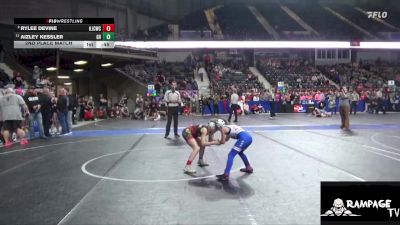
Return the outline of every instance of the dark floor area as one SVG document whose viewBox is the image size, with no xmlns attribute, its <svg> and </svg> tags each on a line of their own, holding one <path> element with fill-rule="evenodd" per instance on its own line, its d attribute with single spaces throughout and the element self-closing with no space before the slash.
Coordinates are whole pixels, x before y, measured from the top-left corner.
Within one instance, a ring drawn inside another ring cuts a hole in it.
<svg viewBox="0 0 400 225">
<path fill-rule="evenodd" d="M 194 176 L 185 175 L 182 170 L 190 151 L 183 139 L 163 139 L 165 121 L 106 120 L 75 129 L 72 136 L 54 138 L 47 141 L 37 140 L 24 147 L 16 145 L 8 149 L 0 148 L 0 224 L 172 224 L 320 224 L 320 181 L 400 181 L 400 114 L 393 113 L 385 115 L 360 114 L 351 117 L 352 135 L 345 134 L 338 129 L 340 120 L 338 115 L 331 118 L 317 118 L 302 114 L 279 114 L 276 120 L 269 120 L 266 115 L 254 115 L 239 118 L 238 124 L 250 131 L 253 137 L 253 143 L 246 152 L 254 168 L 254 174 L 244 175 L 237 171 L 243 166 L 239 156 L 235 160 L 234 169 L 229 183 L 219 183 L 214 176 L 223 172 L 227 155 L 235 141 L 229 141 L 226 145 L 208 147 L 205 157 L 210 166 L 204 168 L 196 167 L 198 173 Z M 190 124 L 205 123 L 210 117 L 182 117 L 179 124 L 181 128 Z M 308 207 L 302 207 L 306 201 Z"/>
</svg>

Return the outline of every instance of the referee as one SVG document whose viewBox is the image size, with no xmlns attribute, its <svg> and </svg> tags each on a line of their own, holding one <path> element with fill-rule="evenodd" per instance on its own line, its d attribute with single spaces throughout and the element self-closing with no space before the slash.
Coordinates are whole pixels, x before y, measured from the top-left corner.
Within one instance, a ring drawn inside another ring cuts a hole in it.
<svg viewBox="0 0 400 225">
<path fill-rule="evenodd" d="M 342 87 L 339 98 L 339 110 L 341 118 L 341 129 L 346 132 L 350 132 L 349 123 L 350 105 L 350 100 L 349 100 L 351 95 L 352 94 L 348 93 L 347 87 Z"/>
<path fill-rule="evenodd" d="M 228 121 L 229 122 L 231 122 L 232 113 L 234 113 L 235 117 L 235 118 L 234 122 L 238 122 L 237 119 L 237 109 L 239 109 L 239 104 L 238 106 L 239 98 L 239 97 L 237 93 L 237 89 L 236 88 L 232 88 L 232 92 L 234 92 L 231 94 L 230 103 L 231 103 L 229 116 Z"/>
<path fill-rule="evenodd" d="M 167 121 L 166 130 L 164 138 L 168 138 L 170 131 L 171 124 L 172 120 L 172 116 L 174 119 L 174 129 L 175 137 L 179 138 L 180 137 L 178 133 L 178 114 L 179 106 L 181 103 L 181 98 L 180 93 L 176 90 L 177 84 L 174 80 L 171 85 L 171 90 L 166 91 L 165 96 L 164 94 L 164 99 L 167 105 L 167 115 L 168 120 Z"/>
</svg>

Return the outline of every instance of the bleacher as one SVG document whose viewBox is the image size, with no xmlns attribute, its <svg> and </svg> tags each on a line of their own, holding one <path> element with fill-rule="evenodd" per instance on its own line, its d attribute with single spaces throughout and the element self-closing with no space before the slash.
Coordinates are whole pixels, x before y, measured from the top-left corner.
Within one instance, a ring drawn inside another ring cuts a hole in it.
<svg viewBox="0 0 400 225">
<path fill-rule="evenodd" d="M 184 18 L 180 20 L 179 24 L 180 30 L 210 30 L 209 25 L 204 12 L 205 11 L 201 10 L 196 12 L 195 12 L 185 16 Z"/>
<path fill-rule="evenodd" d="M 54 50 L 42 49 L 16 49 L 14 50 L 13 51 L 14 56 L 18 61 L 18 62 L 22 64 L 28 68 L 32 68 L 36 65 L 42 68 L 47 66 L 48 65 L 54 64 L 56 56 L 56 51 Z"/>
<path fill-rule="evenodd" d="M 188 89 L 197 90 L 197 85 L 194 85 L 194 75 L 193 70 L 192 70 L 184 65 L 186 64 L 180 63 L 164 63 L 166 64 L 162 64 L 158 65 L 157 70 L 157 74 L 161 74 L 164 75 L 167 81 L 171 81 L 173 80 L 177 81 L 178 87 L 179 90 Z"/>
<path fill-rule="evenodd" d="M 400 67 L 393 65 L 378 65 L 374 63 L 373 64 L 365 63 L 364 61 L 364 65 L 359 65 L 341 64 L 330 66 L 319 66 L 318 69 L 333 80 L 339 84 L 340 83 L 355 88 L 359 87 L 360 88 L 374 89 L 381 88 L 387 86 L 388 80 L 395 80 L 395 85 L 398 87 L 400 83 L 397 76 L 400 74 Z"/>
<path fill-rule="evenodd" d="M 364 14 L 356 10 L 351 6 L 338 4 L 333 4 L 335 5 L 328 5 L 329 7 L 342 15 L 353 23 L 365 29 L 373 34 L 377 35 L 377 33 L 382 32 L 391 32 L 395 31 L 395 30 L 389 27 L 388 27 L 381 23 L 371 18 L 369 18 Z"/>
<path fill-rule="evenodd" d="M 259 91 L 263 89 L 263 85 L 259 82 L 256 76 L 255 76 L 249 71 L 245 69 L 240 70 L 236 70 L 230 67 L 227 67 L 220 65 L 216 67 L 215 66 L 213 71 L 209 72 L 209 75 L 212 81 L 211 84 L 211 88 L 214 94 L 217 94 L 221 96 L 224 95 L 226 90 L 233 85 L 238 89 L 238 94 L 250 92 L 253 88 Z M 216 71 L 220 71 L 218 76 L 216 75 Z"/>
<path fill-rule="evenodd" d="M 361 27 L 375 35 L 380 32 L 398 32 L 398 30 L 389 27 L 371 18 L 351 6 L 340 4 L 333 4 L 321 5 L 317 3 L 304 1 L 300 3 L 289 3 L 284 4 L 297 15 L 306 23 L 320 33 L 319 38 L 308 34 L 300 34 L 290 33 L 293 31 L 306 31 L 302 27 L 283 10 L 281 8 L 279 3 L 270 2 L 256 3 L 254 5 L 263 16 L 281 36 L 282 39 L 299 40 L 329 39 L 332 40 L 371 40 L 366 35 L 326 10 L 324 7 L 327 6 L 334 10 L 356 25 Z M 220 25 L 225 40 L 273 40 L 272 36 L 265 30 L 248 8 L 248 5 L 243 3 L 229 3 L 215 10 L 216 22 Z M 210 30 L 209 25 L 203 10 L 199 10 L 185 16 L 178 21 L 180 30 L 191 31 L 201 31 Z M 135 38 L 137 40 L 167 40 L 170 32 L 168 29 L 168 24 L 164 23 L 147 29 L 148 36 L 145 31 L 139 31 Z M 400 20 L 394 16 L 397 12 L 391 9 L 382 9 L 381 11 L 387 11 L 389 16 L 383 20 L 395 26 L 400 27 Z M 361 4 L 360 7 L 366 11 L 380 11 L 370 5 Z M 384 38 L 383 34 L 377 36 Z M 196 40 L 199 35 L 194 35 Z"/>
<path fill-rule="evenodd" d="M 268 40 L 272 38 L 268 33 L 261 25 L 245 4 L 233 3 L 220 8 L 215 10 L 215 13 L 225 39 L 234 40 Z"/>
<path fill-rule="evenodd" d="M 178 89 L 183 90 L 188 90 L 186 89 L 195 90 L 199 89 L 196 84 L 195 85 L 193 70 L 188 68 L 182 63 L 157 63 L 159 64 L 151 63 L 137 63 L 126 65 L 120 69 L 128 75 L 141 82 L 145 85 L 154 83 L 156 79 L 156 75 L 164 75 L 166 84 L 172 81 L 176 81 L 178 85 Z"/>
<path fill-rule="evenodd" d="M 281 35 L 283 31 L 305 31 L 298 23 L 289 16 L 286 12 L 281 9 L 279 4 L 275 3 L 263 3 L 261 4 L 257 4 L 256 7 L 259 11 L 266 19 L 272 26 L 275 30 L 277 30 Z"/>
<path fill-rule="evenodd" d="M 322 39 L 339 40 L 345 40 L 358 39 L 362 40 L 365 35 L 333 15 L 322 7 L 321 5 L 313 3 L 302 2 L 302 4 L 296 4 L 292 3 L 286 5 L 308 24 L 320 33 Z"/>
<path fill-rule="evenodd" d="M 168 24 L 164 23 L 148 29 L 148 36 L 147 36 L 143 34 L 140 36 L 135 39 L 146 40 L 168 40 L 169 29 L 168 28 Z"/>
<path fill-rule="evenodd" d="M 272 86 L 276 87 L 279 82 L 283 81 L 286 86 L 287 84 L 289 88 L 314 90 L 317 89 L 321 90 L 322 89 L 326 90 L 329 89 L 335 89 L 336 87 L 332 84 L 314 67 L 310 65 L 306 65 L 302 62 L 296 61 L 291 61 L 284 59 L 273 59 L 270 61 L 275 61 L 271 64 L 264 59 L 259 59 L 257 62 L 257 67 L 263 76 L 269 81 Z M 314 76 L 317 80 L 311 80 Z"/>
</svg>

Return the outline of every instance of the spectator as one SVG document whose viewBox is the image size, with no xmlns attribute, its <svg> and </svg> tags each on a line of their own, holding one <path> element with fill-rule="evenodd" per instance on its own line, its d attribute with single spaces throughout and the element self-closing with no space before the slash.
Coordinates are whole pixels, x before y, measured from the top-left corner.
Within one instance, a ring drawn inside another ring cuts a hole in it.
<svg viewBox="0 0 400 225">
<path fill-rule="evenodd" d="M 84 112 L 84 120 L 95 120 L 94 107 L 95 109 L 93 98 L 94 97 L 90 96 L 89 97 L 85 105 Z M 118 110 L 119 110 L 120 110 L 120 106 L 119 105 Z"/>
<path fill-rule="evenodd" d="M 139 94 L 138 93 L 136 98 L 135 105 L 135 109 L 132 115 L 132 119 L 139 119 L 144 117 L 144 102 L 143 97 Z"/>
<path fill-rule="evenodd" d="M 211 106 L 211 101 L 209 101 L 213 98 L 209 97 L 204 97 L 202 101 L 203 103 L 203 110 L 202 115 L 204 115 L 205 108 L 207 107 L 210 112 L 211 115 L 213 112 Z"/>
<path fill-rule="evenodd" d="M 30 131 L 30 138 L 32 141 L 35 137 L 34 124 L 37 123 L 39 130 L 40 138 L 46 139 L 47 138 L 44 133 L 43 126 L 43 120 L 41 112 L 41 106 L 37 92 L 32 86 L 27 92 L 25 96 L 24 97 L 28 107 L 30 114 L 29 120 L 30 122 L 30 127 L 29 125 Z"/>
<path fill-rule="evenodd" d="M 334 112 L 336 116 L 337 111 L 336 108 L 336 97 L 331 90 L 328 96 L 328 106 L 330 113 L 331 111 L 331 116 L 332 116 Z"/>
<path fill-rule="evenodd" d="M 158 106 L 156 102 L 155 98 L 152 98 L 151 102 L 149 106 L 149 114 L 148 119 L 153 120 L 158 120 L 160 119 L 160 115 L 158 113 Z"/>
<path fill-rule="evenodd" d="M 357 109 L 357 105 L 360 98 L 357 92 L 355 91 L 357 90 L 353 90 L 353 92 L 350 96 L 351 104 L 350 113 L 350 115 L 353 111 L 355 116 L 356 115 Z"/>
<path fill-rule="evenodd" d="M 65 88 L 69 102 L 68 107 L 68 116 L 67 120 L 68 122 L 69 127 L 68 125 L 70 132 L 72 129 L 72 125 L 75 124 L 76 124 L 75 117 L 76 110 L 77 106 L 77 102 L 76 95 L 70 94 L 70 90 L 67 88 Z"/>
<path fill-rule="evenodd" d="M 14 87 L 15 89 L 22 88 L 23 90 L 24 86 L 24 81 L 21 75 L 19 74 L 21 73 L 16 73 L 16 75 L 14 75 L 14 77 L 12 81 L 13 82 L 15 86 Z"/>
<path fill-rule="evenodd" d="M 220 99 L 218 95 L 214 95 L 212 99 L 213 101 L 213 115 L 218 114 L 219 114 L 219 101 Z"/>
<path fill-rule="evenodd" d="M 120 107 L 125 106 L 123 105 L 127 105 L 127 103 L 128 99 L 126 94 L 124 93 L 119 103 Z"/>
<path fill-rule="evenodd" d="M 69 100 L 66 89 L 62 88 L 60 91 L 57 103 L 57 107 L 59 120 L 60 123 L 62 128 L 62 132 L 61 135 L 67 135 L 72 133 L 69 126 L 68 119 Z"/>
<path fill-rule="evenodd" d="M 51 106 L 52 120 L 51 118 L 52 123 L 51 128 L 52 132 L 50 132 L 54 135 L 59 135 L 60 133 L 60 124 L 58 115 L 58 111 L 57 106 L 58 98 L 56 97 L 55 96 L 54 92 L 52 92 L 50 93 L 51 99 Z"/>
<path fill-rule="evenodd" d="M 382 110 L 383 114 L 386 114 L 386 111 L 383 104 L 384 103 L 383 98 L 382 88 L 381 88 L 377 90 L 376 95 L 377 99 L 377 103 L 376 114 L 378 114 L 380 110 L 381 112 Z"/>
<path fill-rule="evenodd" d="M 49 88 L 45 87 L 42 92 L 43 93 L 39 93 L 39 99 L 41 107 L 41 111 L 43 122 L 44 135 L 47 137 L 51 137 L 50 132 L 49 134 L 50 129 L 52 114 L 52 103 L 51 99 L 50 92 Z"/>
<path fill-rule="evenodd" d="M 254 94 L 253 97 L 252 101 L 259 101 L 260 99 L 259 95 L 258 94 Z"/>
<path fill-rule="evenodd" d="M 128 105 L 123 105 L 121 108 L 121 113 L 122 117 L 129 117 L 129 110 L 127 106 Z"/>
<path fill-rule="evenodd" d="M 5 142 L 4 147 L 9 147 L 13 144 L 10 140 L 10 135 L 15 131 L 20 139 L 20 145 L 24 145 L 28 144 L 28 140 L 25 137 L 25 132 L 21 129 L 22 127 L 21 125 L 24 118 L 21 110 L 21 106 L 25 116 L 29 116 L 29 110 L 25 102 L 21 96 L 15 94 L 13 89 L 9 88 L 5 90 L 5 95 L 2 97 L 0 97 L 0 107 L 2 120 L 4 121 L 3 126 L 3 135 Z"/>
<path fill-rule="evenodd" d="M 32 81 L 32 85 L 33 83 L 35 87 L 38 84 L 36 83 L 37 81 L 41 76 L 43 72 L 42 71 L 37 65 L 35 65 L 33 70 Z"/>
<path fill-rule="evenodd" d="M 102 95 L 104 94 L 100 94 L 99 101 L 99 111 L 106 112 L 108 111 L 107 106 L 108 108 L 108 103 L 107 99 Z M 105 116 L 107 116 L 107 113 L 105 113 Z"/>
<path fill-rule="evenodd" d="M 394 105 L 393 107 L 395 111 L 400 111 L 400 94 L 398 91 L 397 93 L 394 100 Z"/>
<path fill-rule="evenodd" d="M 268 100 L 270 108 L 270 117 L 268 118 L 272 119 L 275 119 L 276 114 L 275 113 L 275 99 L 274 92 L 272 91 L 267 91 L 267 96 L 266 96 Z"/>
</svg>

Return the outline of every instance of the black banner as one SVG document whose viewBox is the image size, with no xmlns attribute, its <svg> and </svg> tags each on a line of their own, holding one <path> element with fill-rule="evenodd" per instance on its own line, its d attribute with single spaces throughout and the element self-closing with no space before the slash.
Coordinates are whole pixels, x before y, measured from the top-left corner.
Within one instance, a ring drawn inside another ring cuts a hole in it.
<svg viewBox="0 0 400 225">
<path fill-rule="evenodd" d="M 83 25 L 79 24 L 59 25 L 48 25 L 50 24 L 43 25 L 21 24 L 19 25 L 15 25 L 15 32 L 102 32 L 103 26 L 98 24 L 88 24 Z"/>
<path fill-rule="evenodd" d="M 114 18 L 14 18 L 14 24 L 113 24 L 114 22 Z"/>
<path fill-rule="evenodd" d="M 400 182 L 321 182 L 321 225 L 336 225 L 359 224 L 400 224 Z"/>
</svg>

